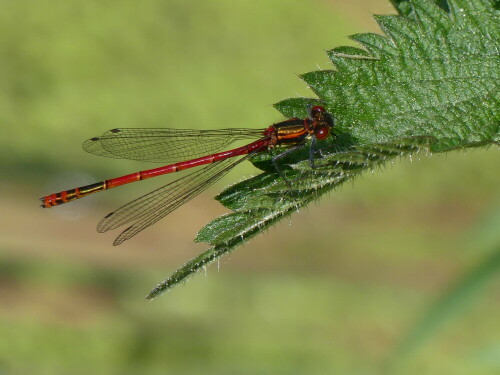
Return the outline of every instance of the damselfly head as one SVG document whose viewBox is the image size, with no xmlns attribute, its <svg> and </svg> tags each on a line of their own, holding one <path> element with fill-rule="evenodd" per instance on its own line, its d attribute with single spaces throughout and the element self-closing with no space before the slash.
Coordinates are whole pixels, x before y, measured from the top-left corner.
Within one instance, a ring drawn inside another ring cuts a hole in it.
<svg viewBox="0 0 500 375">
<path fill-rule="evenodd" d="M 311 120 L 313 120 L 315 129 L 317 127 L 328 127 L 330 128 L 334 126 L 334 122 L 331 116 L 326 110 L 323 106 L 315 106 L 311 108 L 310 112 L 310 116 Z"/>
<path fill-rule="evenodd" d="M 310 114 L 312 118 L 314 118 L 319 114 L 326 112 L 325 108 L 323 106 L 315 105 L 317 106 L 313 106 L 310 110 Z"/>
</svg>

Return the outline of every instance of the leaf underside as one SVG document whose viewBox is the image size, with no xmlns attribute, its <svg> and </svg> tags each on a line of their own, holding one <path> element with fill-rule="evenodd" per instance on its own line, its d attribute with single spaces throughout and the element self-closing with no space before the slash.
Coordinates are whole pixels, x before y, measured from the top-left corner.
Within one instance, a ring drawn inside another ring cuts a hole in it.
<svg viewBox="0 0 500 375">
<path fill-rule="evenodd" d="M 391 0 L 400 14 L 374 17 L 385 34 L 358 34 L 350 37 L 363 48 L 339 47 L 327 52 L 335 69 L 310 72 L 300 76 L 318 98 L 293 98 L 284 100 L 274 105 L 285 117 L 307 117 L 307 106 L 318 104 L 325 106 L 335 119 L 334 138 L 320 143 L 321 155 L 315 162 L 316 168 L 312 169 L 308 161 L 309 150 L 297 151 L 283 161 L 289 167 L 283 171 L 289 184 L 277 175 L 270 162 L 271 155 L 261 155 L 254 158 L 253 163 L 265 172 L 224 190 L 216 199 L 233 212 L 212 221 L 197 234 L 196 242 L 208 242 L 213 247 L 191 260 L 152 290 L 146 298 L 153 298 L 173 287 L 213 261 L 230 252 L 253 236 L 327 192 L 365 171 L 371 171 L 396 158 L 419 152 L 441 152 L 500 143 L 500 29 L 500 14 L 497 0 Z"/>
</svg>

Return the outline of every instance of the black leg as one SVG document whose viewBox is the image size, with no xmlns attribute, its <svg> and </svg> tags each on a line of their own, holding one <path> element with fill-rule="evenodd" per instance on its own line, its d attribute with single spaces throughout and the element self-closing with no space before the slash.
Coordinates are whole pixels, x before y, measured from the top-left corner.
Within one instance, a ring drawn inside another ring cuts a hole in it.
<svg viewBox="0 0 500 375">
<path fill-rule="evenodd" d="M 304 144 L 300 144 L 292 147 L 289 149 L 273 157 L 272 161 L 273 165 L 276 170 L 278 174 L 285 182 L 289 188 L 293 195 L 293 189 L 291 184 L 289 180 L 288 180 L 279 166 L 277 162 L 278 160 L 303 147 L 304 147 Z"/>
<path fill-rule="evenodd" d="M 309 164 L 311 168 L 315 168 L 314 162 L 315 156 L 317 139 L 313 136 L 311 141 L 309 157 Z"/>
<path fill-rule="evenodd" d="M 315 160 L 315 155 L 318 154 L 323 158 L 325 157 L 321 149 L 316 149 L 317 141 L 318 140 L 314 137 L 313 137 L 311 142 L 309 160 L 309 164 L 312 169 L 316 169 L 319 168 L 324 167 L 331 164 L 329 164 L 317 165 L 316 166 L 314 162 Z M 331 134 L 333 138 L 335 135 Z M 332 164 L 336 164 L 337 163 L 332 163 Z"/>
<path fill-rule="evenodd" d="M 320 167 L 322 166 L 316 166 L 315 163 L 315 155 L 318 154 L 323 158 L 324 156 L 321 150 L 322 149 L 316 149 L 317 143 L 317 139 L 314 137 L 313 136 L 310 147 L 309 164 L 312 169 L 315 169 Z"/>
</svg>

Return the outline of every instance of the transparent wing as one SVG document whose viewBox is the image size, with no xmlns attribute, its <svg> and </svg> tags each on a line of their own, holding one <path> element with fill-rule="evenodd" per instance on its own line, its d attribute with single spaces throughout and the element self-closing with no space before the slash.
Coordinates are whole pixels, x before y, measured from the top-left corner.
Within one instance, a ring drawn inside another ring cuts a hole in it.
<svg viewBox="0 0 500 375">
<path fill-rule="evenodd" d="M 125 128 L 106 131 L 102 136 L 89 139 L 83 143 L 84 150 L 94 155 L 134 160 L 167 163 L 178 162 L 203 156 L 217 152 L 238 140 L 263 137 L 263 130 L 232 128 L 234 129 L 206 130 L 172 129 L 155 128 Z"/>
<path fill-rule="evenodd" d="M 123 206 L 117 210 L 105 216 L 98 225 L 97 230 L 102 233 L 119 227 L 134 221 L 136 222 L 124 230 L 115 240 L 113 244 L 118 245 L 134 236 L 146 228 L 155 223 L 182 205 L 196 196 L 217 181 L 236 165 L 248 158 L 251 154 L 236 158 L 228 159 L 208 165 L 176 180 L 133 201 Z"/>
</svg>

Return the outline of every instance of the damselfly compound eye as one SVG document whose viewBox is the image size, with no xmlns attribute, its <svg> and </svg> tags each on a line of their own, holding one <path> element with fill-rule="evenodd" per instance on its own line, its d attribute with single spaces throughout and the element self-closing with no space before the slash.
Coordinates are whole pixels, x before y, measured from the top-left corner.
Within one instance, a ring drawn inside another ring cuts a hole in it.
<svg viewBox="0 0 500 375">
<path fill-rule="evenodd" d="M 319 120 L 326 111 L 324 107 L 322 106 L 313 106 L 311 109 L 311 118 L 315 120 Z"/>
<path fill-rule="evenodd" d="M 323 140 L 327 138 L 330 132 L 330 128 L 328 127 L 322 127 L 315 130 L 315 137 L 319 140 Z"/>
</svg>

